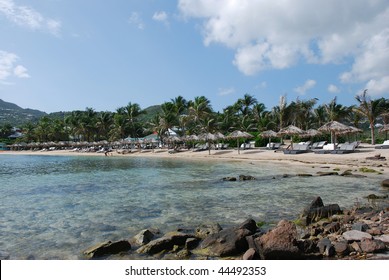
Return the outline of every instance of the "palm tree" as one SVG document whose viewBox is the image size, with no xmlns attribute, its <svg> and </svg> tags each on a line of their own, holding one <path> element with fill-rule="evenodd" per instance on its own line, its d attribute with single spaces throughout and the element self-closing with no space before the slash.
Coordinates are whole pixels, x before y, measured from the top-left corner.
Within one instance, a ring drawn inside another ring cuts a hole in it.
<svg viewBox="0 0 389 280">
<path fill-rule="evenodd" d="M 111 112 L 103 112 L 98 115 L 97 119 L 98 139 L 101 140 L 101 139 L 108 140 L 109 136 L 108 135 L 111 128 L 113 124 L 113 116 Z"/>
<path fill-rule="evenodd" d="M 190 102 L 189 103 L 189 116 L 194 126 L 200 128 L 201 131 L 204 126 L 205 124 L 205 119 L 209 117 L 212 113 L 212 107 L 210 103 L 210 100 L 208 99 L 204 96 L 198 96 L 200 97 L 195 97 L 194 101 Z"/>
<path fill-rule="evenodd" d="M 325 110 L 329 121 L 341 121 L 348 117 L 350 113 L 350 109 L 347 107 L 337 103 L 337 97 L 334 97 L 331 101 L 330 103 L 324 105 Z"/>
<path fill-rule="evenodd" d="M 131 137 L 135 138 L 138 136 L 138 132 L 141 128 L 138 118 L 141 115 L 145 113 L 137 103 L 132 104 L 131 101 L 130 103 L 122 109 L 123 110 L 126 117 L 130 131 L 130 133 Z"/>
<path fill-rule="evenodd" d="M 366 88 L 362 94 L 355 97 L 359 104 L 359 106 L 354 108 L 355 112 L 356 112 L 367 119 L 370 125 L 371 133 L 371 144 L 375 146 L 375 125 L 377 117 L 381 115 L 381 114 L 385 112 L 385 99 L 383 98 L 373 100 L 369 97 L 367 93 L 367 89 Z"/>
<path fill-rule="evenodd" d="M 256 105 L 258 103 L 257 99 L 253 96 L 248 94 L 245 94 L 243 98 L 239 99 L 238 100 L 235 104 L 236 107 L 240 113 L 244 116 L 245 116 L 249 115 L 252 111 L 252 107 Z"/>
</svg>

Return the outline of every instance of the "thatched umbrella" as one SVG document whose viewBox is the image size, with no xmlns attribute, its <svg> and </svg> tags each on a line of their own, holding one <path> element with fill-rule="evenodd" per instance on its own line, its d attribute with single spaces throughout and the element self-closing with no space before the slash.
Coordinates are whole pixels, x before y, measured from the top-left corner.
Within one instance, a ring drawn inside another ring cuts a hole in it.
<svg viewBox="0 0 389 280">
<path fill-rule="evenodd" d="M 268 138 L 269 138 L 269 143 L 271 142 L 271 138 L 273 138 L 277 137 L 277 133 L 272 130 L 269 130 L 261 132 L 261 137 Z"/>
<path fill-rule="evenodd" d="M 210 154 L 211 147 L 210 143 L 212 140 L 212 142 L 218 139 L 219 139 L 216 135 L 208 132 L 209 133 L 204 133 L 199 136 L 199 138 L 206 141 L 208 145 L 208 146 L 209 156 Z"/>
<path fill-rule="evenodd" d="M 332 121 L 325 124 L 317 130 L 325 132 L 330 132 L 331 134 L 331 142 L 335 144 L 336 142 L 336 135 L 344 133 L 349 132 L 351 131 L 350 127 L 344 124 L 340 123 L 336 121 Z"/>
<path fill-rule="evenodd" d="M 242 132 L 242 131 L 237 130 L 235 131 L 234 131 L 228 135 L 228 138 L 237 139 L 237 142 L 238 154 L 240 154 L 240 152 L 239 139 L 244 138 L 248 139 L 253 137 L 252 135 L 246 132 Z"/>
<path fill-rule="evenodd" d="M 305 132 L 301 129 L 293 125 L 289 125 L 289 126 L 280 130 L 277 134 L 281 136 L 287 135 L 291 136 L 291 149 L 293 149 L 293 141 L 292 137 L 295 135 L 303 135 L 304 133 Z"/>
</svg>

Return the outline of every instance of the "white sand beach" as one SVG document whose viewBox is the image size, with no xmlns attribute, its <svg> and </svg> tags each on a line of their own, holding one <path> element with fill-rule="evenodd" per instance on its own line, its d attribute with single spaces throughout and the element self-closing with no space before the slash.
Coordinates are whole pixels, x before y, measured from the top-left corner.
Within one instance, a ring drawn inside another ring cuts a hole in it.
<svg viewBox="0 0 389 280">
<path fill-rule="evenodd" d="M 115 150 L 107 156 L 114 157 L 141 157 L 176 158 L 180 158 L 198 160 L 207 160 L 248 161 L 254 164 L 264 161 L 270 161 L 290 164 L 299 169 L 304 167 L 321 166 L 325 165 L 331 168 L 336 168 L 345 170 L 350 169 L 355 172 L 364 167 L 373 169 L 382 174 L 382 176 L 389 175 L 389 167 L 388 163 L 389 155 L 389 149 L 376 149 L 371 145 L 363 142 L 353 153 L 343 154 L 317 154 L 313 152 L 309 152 L 300 154 L 285 154 L 281 151 L 268 150 L 261 148 L 255 148 L 247 150 L 240 150 L 239 154 L 237 149 L 219 150 L 206 151 L 194 152 L 190 150 L 183 150 L 179 152 L 171 153 L 166 149 L 144 150 L 138 150 L 125 154 L 120 154 Z M 87 152 L 76 152 L 68 150 L 54 150 L 52 151 L 1 151 L 0 155 L 36 155 L 59 156 L 98 156 L 105 157 L 105 153 Z"/>
</svg>

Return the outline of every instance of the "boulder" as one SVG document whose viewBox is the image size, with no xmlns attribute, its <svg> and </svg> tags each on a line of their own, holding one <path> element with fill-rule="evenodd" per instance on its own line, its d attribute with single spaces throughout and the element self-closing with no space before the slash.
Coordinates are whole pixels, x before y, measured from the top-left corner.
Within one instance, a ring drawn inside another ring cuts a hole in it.
<svg viewBox="0 0 389 280">
<path fill-rule="evenodd" d="M 255 221 L 250 218 L 237 227 L 230 228 L 224 229 L 215 234 L 211 234 L 205 238 L 201 245 L 201 249 L 207 249 L 211 255 L 222 257 L 229 256 L 233 256 L 245 252 L 248 248 L 248 243 L 246 237 L 255 233 L 257 229 Z"/>
<path fill-rule="evenodd" d="M 131 249 L 131 244 L 126 240 L 119 240 L 121 241 L 113 242 L 109 241 L 98 244 L 87 249 L 84 253 L 86 255 L 90 257 L 91 258 L 97 258 L 106 255 L 117 254 L 121 252 L 125 252 Z"/>
<path fill-rule="evenodd" d="M 239 180 L 241 181 L 252 180 L 256 180 L 256 178 L 250 175 L 239 175 Z"/>
<path fill-rule="evenodd" d="M 350 242 L 353 241 L 361 241 L 363 238 L 368 239 L 372 239 L 372 236 L 369 234 L 368 233 L 356 230 L 351 230 L 343 233 L 342 235 L 345 239 L 346 240 Z"/>
<path fill-rule="evenodd" d="M 322 199 L 320 197 L 316 197 L 311 203 L 308 207 L 305 208 L 301 216 L 301 220 L 303 224 L 308 225 L 321 219 L 330 217 L 333 215 L 342 213 L 342 212 L 338 204 L 331 204 L 324 206 Z"/>
<path fill-rule="evenodd" d="M 199 239 L 197 238 L 190 238 L 186 239 L 185 245 L 185 249 L 189 250 L 193 249 L 197 247 L 199 243 Z"/>
<path fill-rule="evenodd" d="M 335 251 L 338 256 L 346 256 L 349 252 L 349 247 L 347 241 L 337 241 L 339 242 L 334 242 L 333 244 Z"/>
<path fill-rule="evenodd" d="M 366 253 L 374 253 L 386 250 L 386 247 L 384 242 L 378 239 L 374 240 L 366 238 L 363 238 L 361 241 L 360 246 L 362 251 Z"/>
<path fill-rule="evenodd" d="M 281 220 L 276 227 L 260 237 L 255 239 L 261 258 L 266 260 L 273 259 L 301 259 L 301 251 L 299 250 L 297 241 L 298 235 L 297 229 L 295 224 L 289 221 Z"/>
<path fill-rule="evenodd" d="M 384 187 L 389 188 L 389 179 L 386 179 L 381 182 L 381 186 Z"/>
<path fill-rule="evenodd" d="M 222 227 L 217 223 L 212 223 L 210 224 L 203 224 L 199 226 L 195 229 L 195 236 L 201 239 L 205 239 L 208 235 L 217 233 L 221 231 L 222 229 Z"/>
<path fill-rule="evenodd" d="M 385 234 L 380 236 L 375 236 L 374 239 L 383 241 L 384 243 L 389 244 L 389 234 Z"/>
<path fill-rule="evenodd" d="M 175 246 L 185 246 L 187 239 L 191 238 L 195 238 L 196 237 L 190 234 L 179 232 L 171 232 L 166 234 L 162 237 L 151 241 L 145 245 L 139 248 L 136 252 L 138 253 L 151 254 L 155 254 L 159 253 L 163 251 L 171 251 L 174 247 Z"/>
<path fill-rule="evenodd" d="M 133 239 L 136 244 L 141 246 L 146 244 L 150 242 L 154 237 L 154 235 L 149 229 L 145 229 L 138 233 Z"/>
</svg>

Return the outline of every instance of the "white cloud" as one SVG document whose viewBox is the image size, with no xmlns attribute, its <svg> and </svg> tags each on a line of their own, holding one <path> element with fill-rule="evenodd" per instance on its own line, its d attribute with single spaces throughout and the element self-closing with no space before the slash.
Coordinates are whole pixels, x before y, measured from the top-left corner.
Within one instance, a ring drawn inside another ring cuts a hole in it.
<svg viewBox="0 0 389 280">
<path fill-rule="evenodd" d="M 301 0 L 292 1 L 280 0 L 227 0 L 223 1 L 215 0 L 179 0 L 178 5 L 181 15 L 188 19 L 193 18 L 202 20 L 202 32 L 205 45 L 220 44 L 227 46 L 235 51 L 234 65 L 242 72 L 247 75 L 253 75 L 268 69 L 283 69 L 295 66 L 300 62 L 325 64 L 332 63 L 347 63 L 351 61 L 352 69 L 341 76 L 342 82 L 358 82 L 374 84 L 377 91 L 385 90 L 388 73 L 388 43 L 389 33 L 388 29 L 389 7 L 387 0 L 329 0 L 323 1 Z"/>
<path fill-rule="evenodd" d="M 232 87 L 228 88 L 219 88 L 218 93 L 219 96 L 223 96 L 230 95 L 234 93 L 235 93 L 235 89 Z"/>
<path fill-rule="evenodd" d="M 45 30 L 57 36 L 60 34 L 61 25 L 60 21 L 45 17 L 31 7 L 24 6 L 18 5 L 12 0 L 0 0 L 0 14 L 2 14 L 9 20 L 21 26 L 29 28 L 33 30 Z"/>
<path fill-rule="evenodd" d="M 307 91 L 311 89 L 316 85 L 316 81 L 314 80 L 308 80 L 303 84 L 305 85 L 300 86 L 295 88 L 294 91 L 301 95 L 304 95 Z"/>
<path fill-rule="evenodd" d="M 0 80 L 2 84 L 6 84 L 7 82 L 6 81 L 9 77 L 14 76 L 20 78 L 28 78 L 30 77 L 25 67 L 21 65 L 14 66 L 17 61 L 19 58 L 16 54 L 0 50 Z"/>
<path fill-rule="evenodd" d="M 153 20 L 161 22 L 165 24 L 165 25 L 169 25 L 168 16 L 168 14 L 164 11 L 160 11 L 162 12 L 155 12 L 152 18 L 153 18 Z"/>
<path fill-rule="evenodd" d="M 21 65 L 17 65 L 14 69 L 14 71 L 13 71 L 15 76 L 21 78 L 30 78 L 30 76 L 27 72 L 27 68 L 25 68 L 25 67 Z"/>
<path fill-rule="evenodd" d="M 329 91 L 327 92 L 334 93 L 339 93 L 340 91 L 340 90 L 336 85 L 330 84 L 327 89 Z"/>
<path fill-rule="evenodd" d="M 145 26 L 145 25 L 142 18 L 140 14 L 136 12 L 132 12 L 128 20 L 129 23 L 133 25 L 140 30 L 144 30 Z"/>
</svg>

